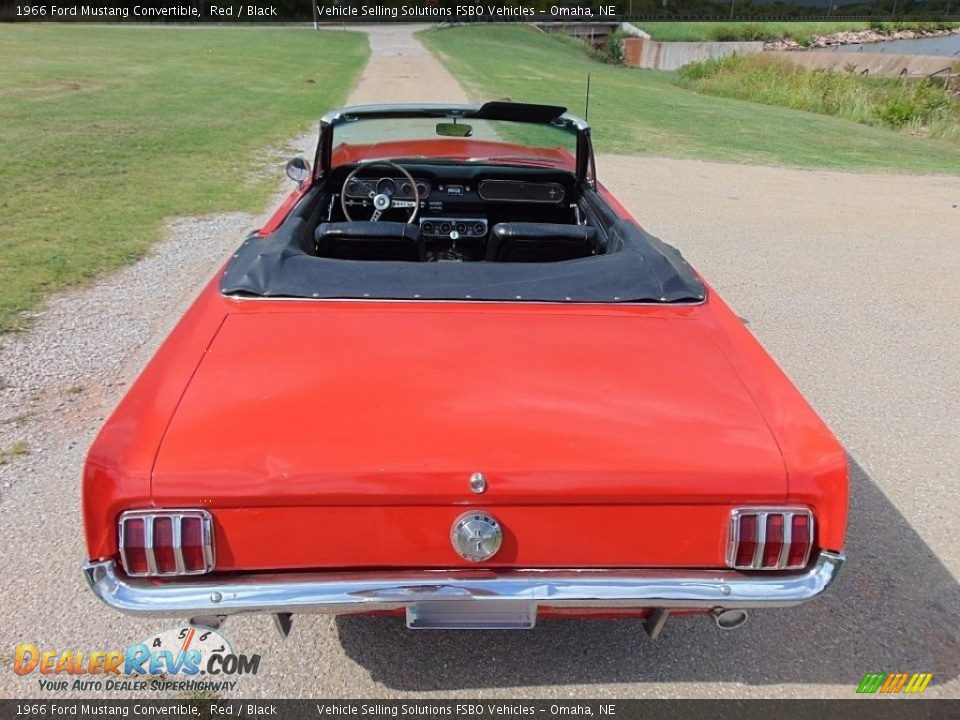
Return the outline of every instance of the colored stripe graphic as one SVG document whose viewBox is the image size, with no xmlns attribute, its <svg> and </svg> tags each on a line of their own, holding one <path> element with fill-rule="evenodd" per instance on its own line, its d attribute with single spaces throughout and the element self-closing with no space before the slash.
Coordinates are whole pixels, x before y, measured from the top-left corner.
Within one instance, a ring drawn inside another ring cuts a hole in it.
<svg viewBox="0 0 960 720">
<path fill-rule="evenodd" d="M 888 694 L 907 693 L 918 694 L 924 691 L 932 678 L 932 673 L 866 673 L 855 691 L 862 694 L 871 694 L 875 693 Z"/>
<path fill-rule="evenodd" d="M 896 693 L 900 691 L 908 676 L 906 673 L 890 673 L 880 690 L 881 693 Z"/>
<path fill-rule="evenodd" d="M 911 678 L 904 691 L 907 693 L 922 693 L 926 688 L 932 678 L 932 673 L 915 673 Z"/>
<path fill-rule="evenodd" d="M 883 673 L 866 673 L 856 691 L 858 693 L 875 693 L 880 687 L 886 675 Z"/>
</svg>

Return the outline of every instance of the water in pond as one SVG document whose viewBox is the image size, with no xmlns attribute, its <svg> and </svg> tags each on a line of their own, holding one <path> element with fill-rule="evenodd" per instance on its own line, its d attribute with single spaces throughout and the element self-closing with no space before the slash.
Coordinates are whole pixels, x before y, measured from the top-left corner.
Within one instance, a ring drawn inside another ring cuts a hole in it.
<svg viewBox="0 0 960 720">
<path fill-rule="evenodd" d="M 951 56 L 960 58 L 960 33 L 935 37 L 906 40 L 897 40 L 873 43 L 853 44 L 838 46 L 838 51 L 848 53 L 855 52 L 918 55 L 939 56 Z"/>
</svg>

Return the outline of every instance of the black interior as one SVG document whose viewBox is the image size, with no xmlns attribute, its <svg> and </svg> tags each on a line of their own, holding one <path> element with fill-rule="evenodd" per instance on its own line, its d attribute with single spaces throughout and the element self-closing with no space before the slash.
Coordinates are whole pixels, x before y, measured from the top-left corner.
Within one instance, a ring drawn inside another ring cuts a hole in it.
<svg viewBox="0 0 960 720">
<path fill-rule="evenodd" d="M 493 226 L 487 245 L 486 259 L 501 262 L 543 262 L 573 259 L 597 254 L 601 249 L 597 240 L 598 234 L 597 229 L 589 225 L 527 222 L 504 222 Z"/>
<path fill-rule="evenodd" d="M 419 226 L 400 222 L 380 221 L 355 221 L 351 222 L 333 222 L 321 223 L 315 232 L 316 248 L 318 256 L 324 257 L 355 260 L 379 260 L 420 261 L 425 259 L 425 250 L 422 236 Z"/>
<path fill-rule="evenodd" d="M 358 189 L 349 208 L 352 220 L 344 217 L 342 192 L 350 167 L 337 167 L 307 190 L 275 232 L 250 235 L 229 262 L 219 285 L 226 295 L 266 298 L 444 300 L 478 301 L 698 303 L 705 299 L 706 290 L 679 252 L 643 231 L 634 221 L 620 217 L 593 188 L 577 182 L 571 173 L 550 167 L 516 167 L 433 161 L 402 163 L 413 177 L 430 185 L 420 202 L 415 223 L 406 223 L 410 208 L 388 208 L 372 222 L 373 206 Z M 522 184 L 501 184 L 485 199 L 477 186 L 486 179 L 518 181 Z M 510 198 L 503 190 L 516 189 L 525 197 Z M 410 188 L 399 190 L 410 202 Z"/>
<path fill-rule="evenodd" d="M 424 262 L 450 261 L 469 262 L 556 262 L 588 257 L 606 251 L 604 228 L 592 224 L 570 173 L 549 168 L 499 167 L 425 163 L 404 163 L 420 192 L 416 194 L 408 179 L 387 165 L 365 167 L 347 183 L 352 166 L 338 168 L 331 173 L 324 210 L 313 234 L 312 252 L 323 258 L 354 260 Z M 388 208 L 374 221 L 374 204 L 368 193 L 382 192 L 388 197 L 409 201 L 419 200 L 418 213 L 413 223 L 407 223 L 411 211 L 408 207 Z"/>
</svg>

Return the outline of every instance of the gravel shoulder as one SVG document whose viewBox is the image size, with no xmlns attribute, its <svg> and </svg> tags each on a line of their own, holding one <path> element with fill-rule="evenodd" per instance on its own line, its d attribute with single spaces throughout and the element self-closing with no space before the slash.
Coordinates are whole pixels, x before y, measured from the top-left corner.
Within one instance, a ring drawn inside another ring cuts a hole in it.
<svg viewBox="0 0 960 720">
<path fill-rule="evenodd" d="M 756 614 L 742 631 L 720 634 L 706 618 L 671 622 L 658 642 L 649 643 L 636 621 L 546 622 L 533 633 L 409 633 L 395 620 L 298 616 L 290 639 L 282 643 L 268 617 L 233 618 L 223 629 L 238 650 L 263 655 L 261 675 L 243 680 L 229 697 L 390 697 L 404 694 L 478 697 L 849 697 L 865 671 L 927 671 L 935 674 L 927 695 L 960 698 L 960 569 L 956 469 L 960 464 L 960 367 L 958 363 L 960 178 L 849 174 L 620 156 L 598 158 L 599 175 L 653 233 L 676 245 L 738 311 L 839 435 L 850 452 L 854 483 L 848 569 L 829 596 L 804 608 Z M 14 644 L 32 641 L 45 648 L 84 649 L 123 647 L 177 621 L 140 620 L 118 615 L 93 599 L 79 573 L 84 551 L 79 509 L 79 480 L 84 454 L 99 426 L 183 310 L 259 218 L 240 213 L 170 220 L 167 239 L 143 260 L 91 286 L 51 298 L 29 332 L 0 337 L 0 450 L 25 441 L 28 453 L 0 466 L 0 521 L 7 544 L 0 566 L 0 697 L 39 696 L 37 679 L 16 677 L 10 668 Z M 466 100 L 457 83 L 417 42 L 409 25 L 369 29 L 374 54 L 350 102 Z M 311 133 L 295 142 L 310 156 L 314 139 Z"/>
</svg>

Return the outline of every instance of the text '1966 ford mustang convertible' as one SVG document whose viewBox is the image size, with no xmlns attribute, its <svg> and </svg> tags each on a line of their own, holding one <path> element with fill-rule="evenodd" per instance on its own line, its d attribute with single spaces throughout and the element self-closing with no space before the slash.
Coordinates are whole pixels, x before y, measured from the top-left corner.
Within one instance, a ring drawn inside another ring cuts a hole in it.
<svg viewBox="0 0 960 720">
<path fill-rule="evenodd" d="M 295 613 L 371 613 L 403 615 L 409 628 L 530 628 L 543 617 L 637 617 L 654 637 L 672 614 L 710 614 L 721 629 L 740 626 L 751 609 L 793 606 L 815 598 L 833 582 L 842 564 L 848 493 L 845 453 L 820 419 L 738 318 L 676 250 L 646 233 L 597 179 L 589 127 L 560 107 L 496 102 L 481 105 L 357 106 L 324 116 L 315 161 L 292 160 L 286 170 L 299 185 L 265 226 L 247 238 L 186 313 L 104 426 L 88 455 L 83 486 L 89 585 L 110 607 L 133 614 L 188 617 L 210 627 L 237 613 L 272 613 L 285 633 Z"/>
</svg>

